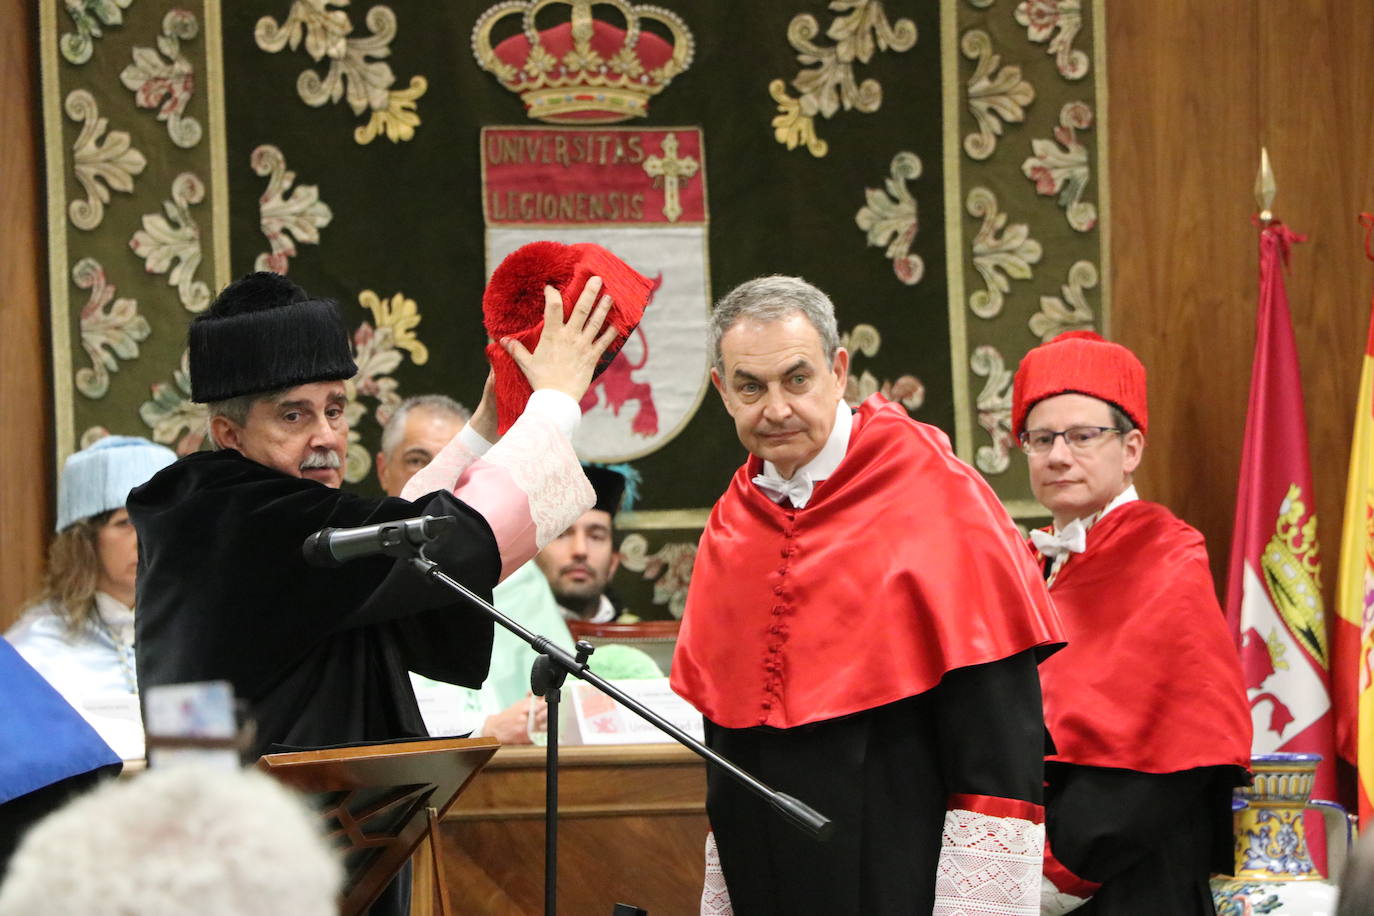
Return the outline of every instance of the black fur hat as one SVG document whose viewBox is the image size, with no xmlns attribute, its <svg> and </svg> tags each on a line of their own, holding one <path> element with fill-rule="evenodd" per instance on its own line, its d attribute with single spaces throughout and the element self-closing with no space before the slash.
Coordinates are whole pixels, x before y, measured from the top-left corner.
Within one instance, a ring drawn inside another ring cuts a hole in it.
<svg viewBox="0 0 1374 916">
<path fill-rule="evenodd" d="M 346 328 L 333 300 L 310 298 L 297 284 L 272 272 L 255 272 L 225 287 L 206 312 L 191 322 L 188 338 L 192 401 L 206 403 L 313 382 L 350 379 L 357 373 Z"/>
</svg>

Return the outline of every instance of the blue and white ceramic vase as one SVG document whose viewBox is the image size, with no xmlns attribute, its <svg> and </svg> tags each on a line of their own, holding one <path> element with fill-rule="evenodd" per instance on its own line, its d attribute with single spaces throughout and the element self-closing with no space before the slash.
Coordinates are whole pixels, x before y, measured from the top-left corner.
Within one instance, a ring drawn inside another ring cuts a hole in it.
<svg viewBox="0 0 1374 916">
<path fill-rule="evenodd" d="M 1332 802 L 1310 800 L 1316 768 L 1322 757 L 1317 754 L 1277 753 L 1253 757 L 1254 785 L 1234 790 L 1235 877 L 1215 877 L 1211 884 L 1219 916 L 1251 916 L 1255 914 L 1298 914 L 1305 916 L 1331 916 L 1335 911 L 1337 887 L 1318 871 L 1309 854 L 1304 818 L 1309 809 L 1319 810 L 1328 821 L 1327 837 L 1339 837 L 1328 843 L 1328 856 L 1333 872 L 1338 873 L 1351 841 L 1348 818 L 1344 809 Z"/>
</svg>

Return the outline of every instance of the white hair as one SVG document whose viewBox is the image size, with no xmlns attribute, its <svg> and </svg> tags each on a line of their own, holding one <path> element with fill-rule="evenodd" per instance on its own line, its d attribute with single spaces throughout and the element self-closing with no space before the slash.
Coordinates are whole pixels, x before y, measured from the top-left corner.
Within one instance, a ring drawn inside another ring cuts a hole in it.
<svg viewBox="0 0 1374 916">
<path fill-rule="evenodd" d="M 301 916 L 335 916 L 343 872 L 338 857 L 322 839 L 317 817 L 290 790 L 257 771 L 226 772 L 195 767 L 177 767 L 110 782 L 79 798 L 39 822 L 26 835 L 10 861 L 7 880 L 0 888 L 0 916 L 101 913 L 146 916 L 247 916 L 251 914 L 297 914 Z"/>
<path fill-rule="evenodd" d="M 412 410 L 418 409 L 438 415 L 451 417 L 460 424 L 466 424 L 471 418 L 471 412 L 464 406 L 446 395 L 438 394 L 423 394 L 408 398 L 399 405 L 384 425 L 381 438 L 381 452 L 389 456 L 400 445 L 403 438 L 406 420 Z"/>
</svg>

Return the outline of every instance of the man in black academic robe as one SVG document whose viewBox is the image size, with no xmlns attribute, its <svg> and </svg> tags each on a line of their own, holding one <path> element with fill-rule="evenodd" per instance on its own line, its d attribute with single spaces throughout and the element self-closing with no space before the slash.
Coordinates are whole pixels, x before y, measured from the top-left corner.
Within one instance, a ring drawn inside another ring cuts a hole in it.
<svg viewBox="0 0 1374 916">
<path fill-rule="evenodd" d="M 406 560 L 371 557 L 326 570 L 305 564 L 302 541 L 323 527 L 352 527 L 428 514 L 454 518 L 454 528 L 428 550 L 445 571 L 489 599 L 492 587 L 592 504 L 593 496 L 568 441 L 580 415 L 576 404 L 607 341 L 597 335 L 610 303 L 605 299 L 591 312 L 600 282 L 591 280 L 566 321 L 547 324 L 533 356 L 515 343 L 512 353 L 536 390 L 528 406 L 500 443 L 493 445 L 496 406 L 486 396 L 469 425 L 437 456 L 425 478 L 433 490 L 415 500 L 365 498 L 339 490 L 348 431 L 343 381 L 357 372 L 335 303 L 309 298 L 298 287 L 276 274 L 256 273 L 229 286 L 190 328 L 189 359 L 193 400 L 209 404 L 211 437 L 221 450 L 184 457 L 132 493 L 127 504 L 141 542 L 136 647 L 140 687 L 217 679 L 228 680 L 258 726 L 252 754 L 280 745 L 302 747 L 426 736 L 406 671 L 477 688 L 487 674 L 493 624 L 409 567 Z M 403 913 L 408 889 L 396 880 L 372 912 Z"/>
</svg>

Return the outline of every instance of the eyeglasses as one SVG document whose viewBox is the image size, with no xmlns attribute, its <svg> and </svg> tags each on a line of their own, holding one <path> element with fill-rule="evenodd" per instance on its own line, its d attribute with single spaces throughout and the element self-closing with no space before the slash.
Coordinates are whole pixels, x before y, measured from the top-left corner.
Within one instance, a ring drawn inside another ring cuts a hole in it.
<svg viewBox="0 0 1374 916">
<path fill-rule="evenodd" d="M 1090 450 L 1108 433 L 1123 433 L 1121 429 L 1114 427 L 1086 426 L 1074 426 L 1058 432 L 1046 429 L 1024 430 L 1019 437 L 1023 450 L 1028 454 L 1045 454 L 1052 450 L 1056 439 L 1062 436 L 1070 449 L 1077 452 L 1084 452 Z"/>
</svg>

